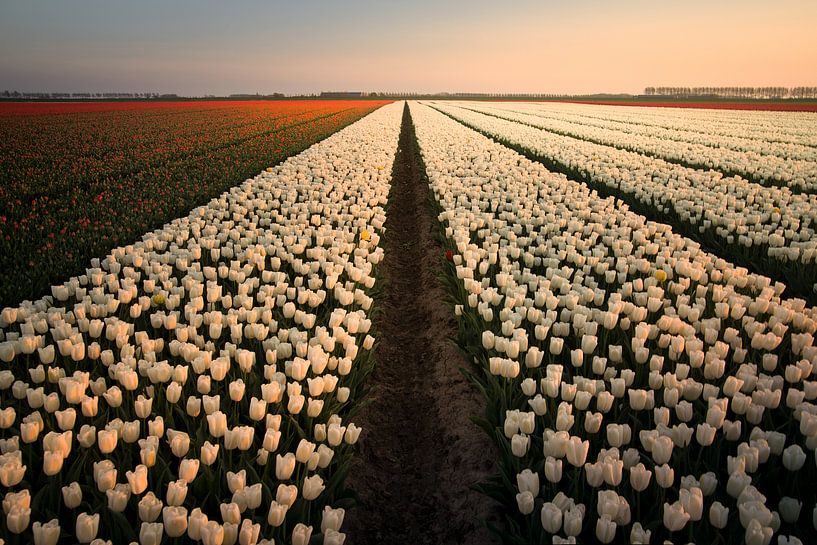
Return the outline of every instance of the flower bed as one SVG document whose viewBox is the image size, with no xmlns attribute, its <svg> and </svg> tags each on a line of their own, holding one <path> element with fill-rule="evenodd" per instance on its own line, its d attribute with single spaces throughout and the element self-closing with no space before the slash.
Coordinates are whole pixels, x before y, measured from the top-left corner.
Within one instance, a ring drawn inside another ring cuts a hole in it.
<svg viewBox="0 0 817 545">
<path fill-rule="evenodd" d="M 793 295 L 817 302 L 817 195 L 794 194 L 787 188 L 765 187 L 736 178 L 726 178 L 717 173 L 694 170 L 637 154 L 558 135 L 532 127 L 463 109 L 438 103 L 434 107 L 450 116 L 542 162 L 547 166 L 585 183 L 601 193 L 623 199 L 637 211 L 655 220 L 669 223 L 681 233 L 706 245 L 737 264 L 786 282 Z"/>
<path fill-rule="evenodd" d="M 7 543 L 156 543 L 197 542 L 220 545 L 262 543 L 343 544 L 342 522 L 347 499 L 343 483 L 352 449 L 362 430 L 349 420 L 370 371 L 372 293 L 383 251 L 379 244 L 400 125 L 402 104 L 382 108 L 278 166 L 260 174 L 128 246 L 117 247 L 103 259 L 94 259 L 85 273 L 53 287 L 51 296 L 0 312 L 0 483 L 4 509 L 0 530 Z"/>
<path fill-rule="evenodd" d="M 500 476 L 481 488 L 505 505 L 506 523 L 500 534 L 504 543 L 615 542 L 646 543 L 676 542 L 768 544 L 775 535 L 785 543 L 813 543 L 817 537 L 817 507 L 810 484 L 817 476 L 817 383 L 815 379 L 817 311 L 799 301 L 780 298 L 780 285 L 701 250 L 697 244 L 588 190 L 584 185 L 558 175 L 423 105 L 410 105 L 419 146 L 452 259 L 448 276 L 461 326 L 459 344 L 474 361 L 472 379 L 487 397 L 488 415 L 482 423 L 501 449 Z"/>
<path fill-rule="evenodd" d="M 539 128 L 561 135 L 615 148 L 634 152 L 691 168 L 717 171 L 726 176 L 738 176 L 750 182 L 773 186 L 786 186 L 797 192 L 817 193 L 817 148 L 811 146 L 742 139 L 706 133 L 646 127 L 637 122 L 625 124 L 608 121 L 591 123 L 577 118 L 573 114 L 544 116 L 536 111 L 513 111 L 499 105 L 464 103 L 465 108 Z M 690 127 L 698 127 L 694 122 L 690 122 Z M 781 118 L 792 114 L 780 114 Z"/>
<path fill-rule="evenodd" d="M 260 170 L 300 151 L 385 103 L 363 101 L 280 101 L 236 103 L 179 103 L 152 108 L 146 103 L 137 103 L 138 109 L 122 109 L 128 103 L 116 103 L 117 109 L 100 102 L 92 112 L 86 104 L 61 104 L 58 112 L 47 103 L 33 105 L 52 113 L 32 114 L 30 104 L 19 114 L 14 103 L 0 103 L 0 278 L 0 307 L 42 296 L 53 283 L 81 272 L 91 257 L 101 257 L 116 246 L 130 243 L 142 234 L 188 212 Z"/>
</svg>

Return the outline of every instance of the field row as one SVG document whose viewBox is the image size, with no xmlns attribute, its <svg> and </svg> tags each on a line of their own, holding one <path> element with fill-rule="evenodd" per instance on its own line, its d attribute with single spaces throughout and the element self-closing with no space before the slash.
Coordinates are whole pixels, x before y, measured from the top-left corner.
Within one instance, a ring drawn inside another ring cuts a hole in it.
<svg viewBox="0 0 817 545">
<path fill-rule="evenodd" d="M 230 104 L 181 103 L 172 108 L 43 114 L 13 114 L 13 105 L 0 104 L 0 276 L 11 280 L 0 285 L 0 307 L 43 295 L 50 285 L 82 270 L 90 256 L 101 256 L 116 246 L 129 243 L 145 232 L 182 215 L 262 169 L 296 153 L 379 107 L 383 102 L 301 101 Z"/>
<path fill-rule="evenodd" d="M 372 367 L 371 297 L 383 251 L 379 246 L 403 106 L 395 103 L 382 108 L 300 154 L 238 186 L 130 245 L 117 248 L 82 274 L 52 288 L 53 295 L 0 313 L 0 479 L 4 492 L 0 534 L 13 543 L 85 543 L 101 538 L 109 543 L 156 543 L 182 539 L 210 544 L 309 543 L 311 536 L 325 544 L 342 544 L 345 536 L 340 532 L 348 499 L 343 486 L 352 450 L 362 430 L 348 420 Z"/>
<path fill-rule="evenodd" d="M 668 228 L 620 207 L 614 198 L 600 198 L 584 185 L 556 174 L 426 106 L 412 104 L 411 111 L 422 157 L 453 258 L 452 289 L 461 326 L 460 344 L 474 360 L 474 380 L 488 397 L 487 427 L 500 449 L 501 477 L 483 488 L 508 508 L 506 543 L 531 544 L 575 538 L 579 542 L 684 542 L 769 543 L 773 535 L 799 537 L 804 544 L 817 540 L 817 504 L 805 484 L 817 478 L 817 404 L 816 309 L 780 297 L 781 285 L 733 266 Z M 440 108 L 463 117 L 459 110 Z"/>
<path fill-rule="evenodd" d="M 715 172 L 691 169 L 634 153 L 559 135 L 526 125 L 460 107 L 437 103 L 434 107 L 469 126 L 543 162 L 547 167 L 588 184 L 599 192 L 620 198 L 638 212 L 658 221 L 668 222 L 681 233 L 717 250 L 719 255 L 747 268 L 786 282 L 792 295 L 805 298 L 813 304 L 817 299 L 817 232 L 817 195 L 794 194 L 786 188 L 766 187 L 736 178 L 727 178 Z"/>
<path fill-rule="evenodd" d="M 577 119 L 569 113 L 561 116 L 546 116 L 523 105 L 507 107 L 492 105 L 464 103 L 464 107 L 552 132 L 560 135 L 634 152 L 691 168 L 717 171 L 726 176 L 739 176 L 748 181 L 763 185 L 788 187 L 797 192 L 817 193 L 817 148 L 808 146 L 757 141 L 741 141 L 721 135 L 676 131 L 664 128 L 652 128 L 637 123 L 597 122 L 590 124 Z"/>
<path fill-rule="evenodd" d="M 786 113 L 756 110 L 700 109 L 662 107 L 657 109 L 634 107 L 593 106 L 555 103 L 521 105 L 527 110 L 543 114 L 569 113 L 575 120 L 611 122 L 678 131 L 722 137 L 727 143 L 736 138 L 743 142 L 748 141 L 790 144 L 801 146 L 817 147 L 817 120 L 812 113 Z"/>
</svg>

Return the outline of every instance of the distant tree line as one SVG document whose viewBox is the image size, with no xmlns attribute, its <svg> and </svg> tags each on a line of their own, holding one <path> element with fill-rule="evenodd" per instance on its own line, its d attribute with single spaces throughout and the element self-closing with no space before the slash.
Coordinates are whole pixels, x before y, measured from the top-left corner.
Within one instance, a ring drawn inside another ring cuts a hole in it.
<svg viewBox="0 0 817 545">
<path fill-rule="evenodd" d="M 798 87 L 680 87 L 665 87 L 646 87 L 644 93 L 649 96 L 692 97 L 746 98 L 757 99 L 798 99 L 817 98 L 817 87 L 802 86 Z"/>
<path fill-rule="evenodd" d="M 22 92 L 5 90 L 0 94 L 0 98 L 41 99 L 103 99 L 107 98 L 124 99 L 147 99 L 170 98 L 178 98 L 177 94 L 163 94 L 152 92 L 79 92 L 75 93 L 61 92 L 53 92 L 49 93 L 41 92 Z"/>
</svg>

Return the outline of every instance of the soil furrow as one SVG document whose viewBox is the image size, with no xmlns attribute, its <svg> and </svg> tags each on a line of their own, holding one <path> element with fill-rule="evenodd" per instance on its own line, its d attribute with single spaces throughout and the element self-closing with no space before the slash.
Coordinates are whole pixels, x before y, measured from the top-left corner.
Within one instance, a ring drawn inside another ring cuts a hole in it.
<svg viewBox="0 0 817 545">
<path fill-rule="evenodd" d="M 494 542 L 483 522 L 493 515 L 492 501 L 469 487 L 492 473 L 494 449 L 489 439 L 469 418 L 484 413 L 484 403 L 458 370 L 467 364 L 449 339 L 456 334 L 457 325 L 437 275 L 445 256 L 435 239 L 437 226 L 428 202 L 429 190 L 422 174 L 413 126 L 406 106 L 393 174 L 384 239 L 385 257 L 380 267 L 384 292 L 379 302 L 383 311 L 376 323 L 379 343 L 375 349 L 376 367 L 370 379 L 373 387 L 371 402 L 354 419 L 364 427 L 359 454 L 347 482 L 362 502 L 348 514 L 346 528 L 350 545 L 488 544 Z"/>
</svg>

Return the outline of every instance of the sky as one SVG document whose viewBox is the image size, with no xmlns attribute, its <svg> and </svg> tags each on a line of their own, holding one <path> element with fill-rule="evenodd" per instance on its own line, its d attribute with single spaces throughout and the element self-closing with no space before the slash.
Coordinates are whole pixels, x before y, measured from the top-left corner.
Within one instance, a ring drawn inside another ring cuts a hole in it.
<svg viewBox="0 0 817 545">
<path fill-rule="evenodd" d="M 86 91 L 176 93 L 182 95 L 283 92 L 289 94 L 339 90 L 415 92 L 534 92 L 551 93 L 640 92 L 647 86 L 817 86 L 817 0 L 505 0 L 410 0 L 280 1 L 264 0 L 0 0 L 0 90 L 81 92 Z"/>
</svg>

